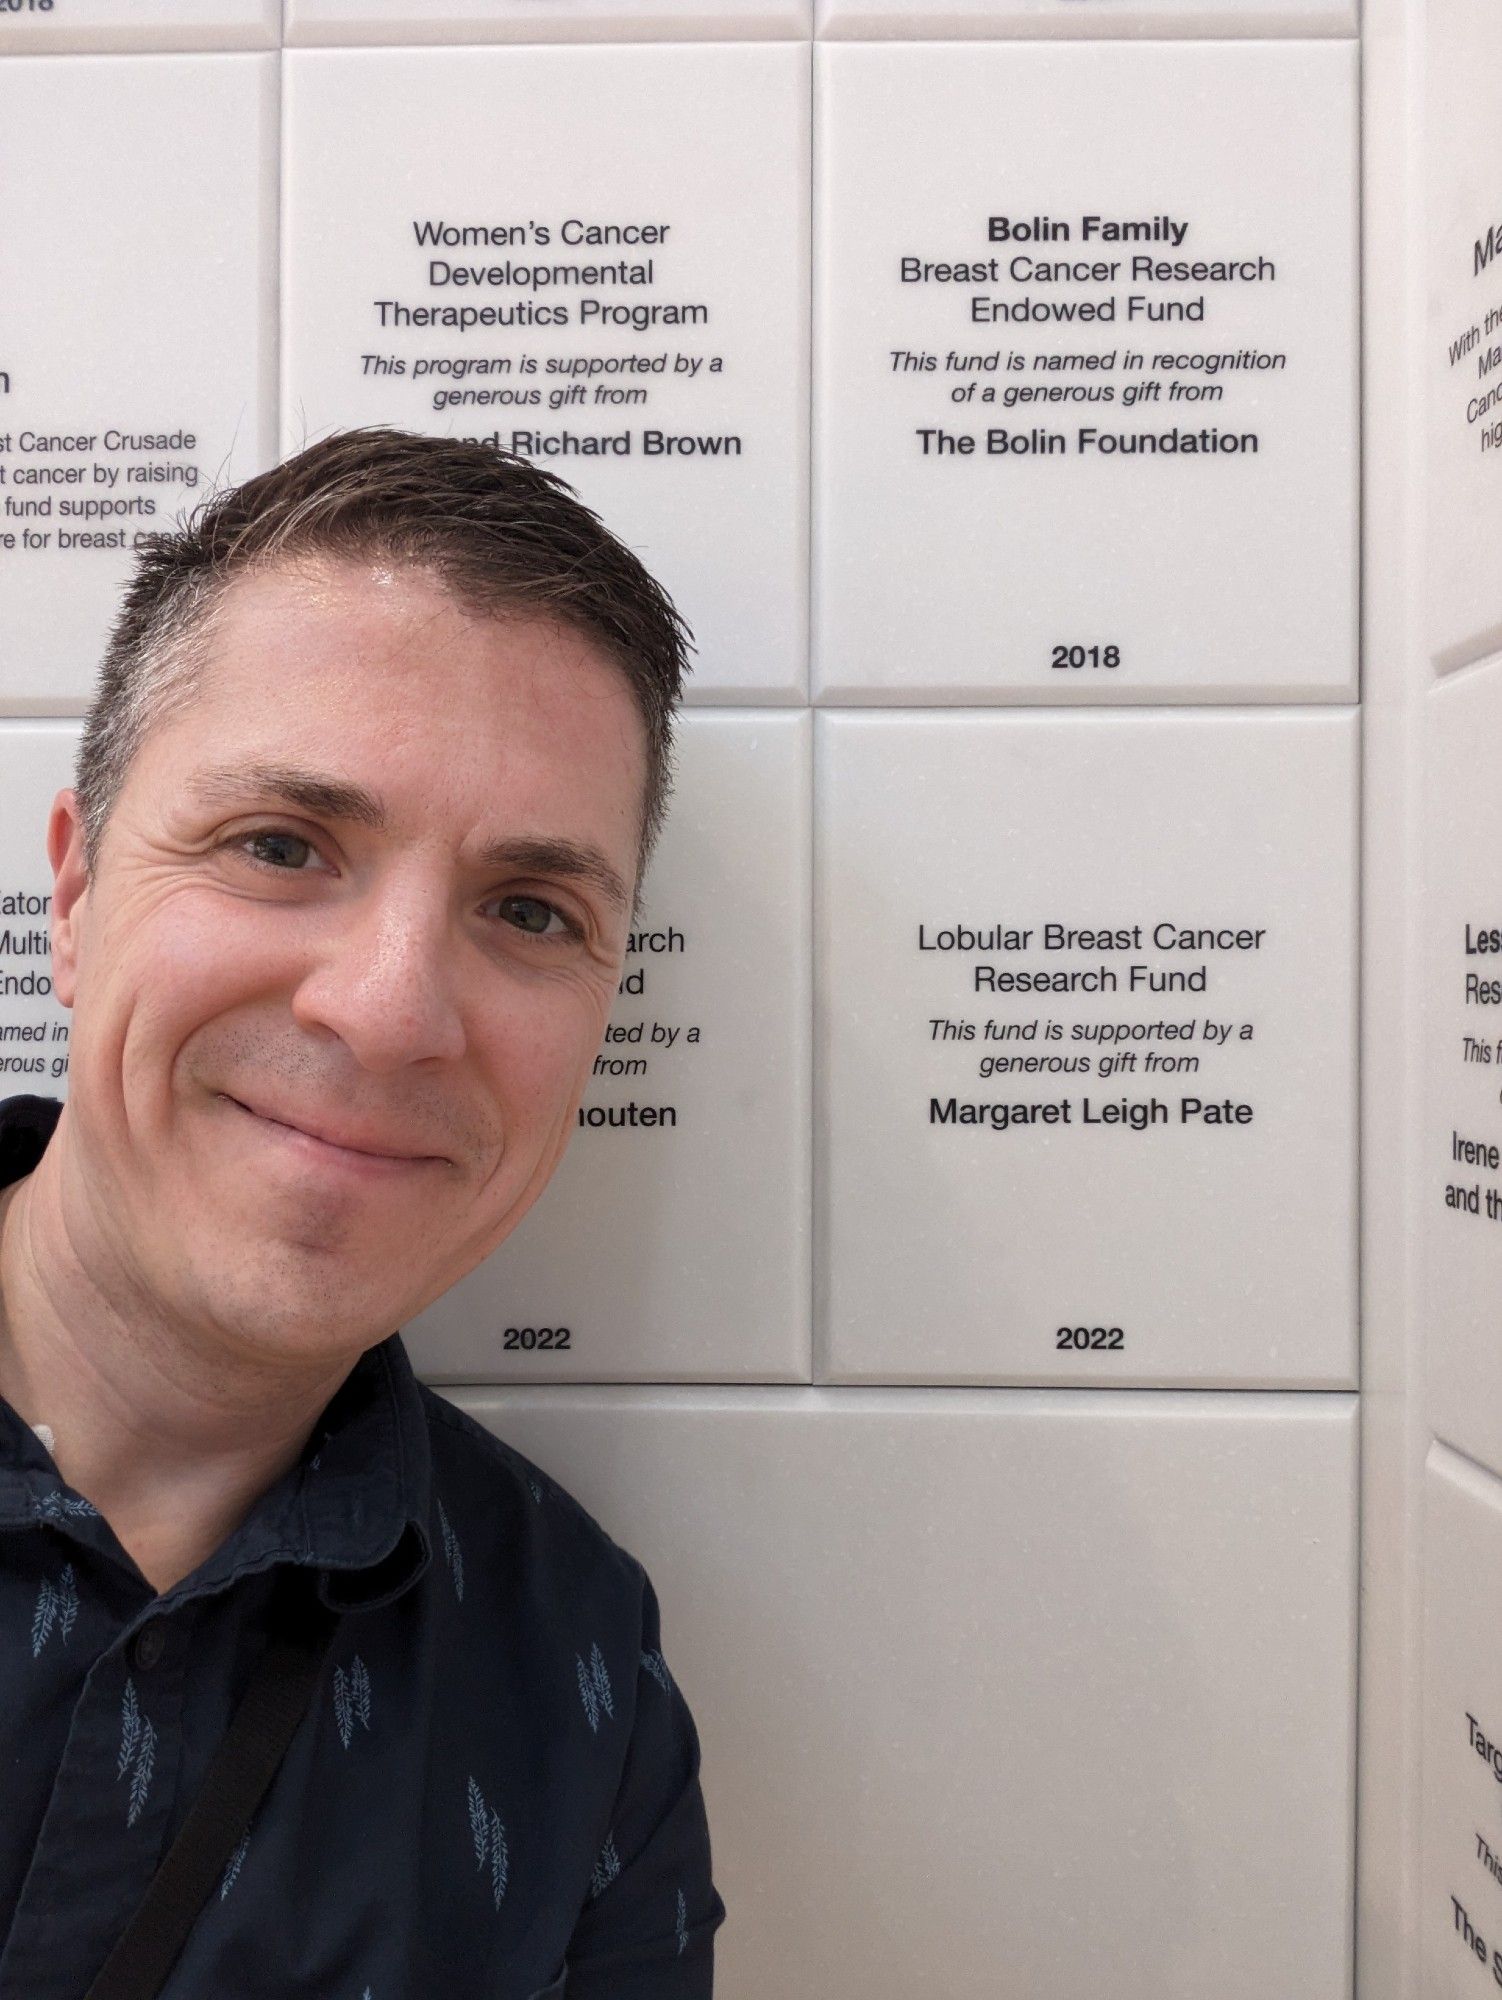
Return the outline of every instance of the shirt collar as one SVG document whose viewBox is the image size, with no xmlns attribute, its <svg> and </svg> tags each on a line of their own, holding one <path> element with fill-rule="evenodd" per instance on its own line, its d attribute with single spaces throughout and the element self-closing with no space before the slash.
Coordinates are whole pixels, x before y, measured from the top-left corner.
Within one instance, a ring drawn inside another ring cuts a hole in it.
<svg viewBox="0 0 1502 2000">
<path fill-rule="evenodd" d="M 321 1566 L 320 1594 L 335 1610 L 371 1609 L 390 1602 L 419 1577 L 430 1559 L 431 1448 L 424 1402 L 399 1333 L 394 1333 L 361 1356 L 315 1426 L 300 1465 L 303 1551 L 298 1559 Z"/>
<path fill-rule="evenodd" d="M 395 1599 L 421 1575 L 430 1558 L 431 1450 L 423 1396 L 398 1332 L 362 1354 L 315 1423 L 298 1462 L 261 1495 L 242 1524 L 181 1587 L 183 1595 L 200 1595 L 240 1576 L 287 1560 L 319 1569 L 319 1595 L 335 1610 L 375 1609 Z M 15 1410 L 0 1397 L 0 1528 L 45 1518 L 84 1530 L 94 1510 L 66 1487 L 45 1447 Z M 62 1109 L 58 1100 L 22 1096 L 0 1102 L 0 1188 L 31 1171 L 43 1154 Z"/>
</svg>

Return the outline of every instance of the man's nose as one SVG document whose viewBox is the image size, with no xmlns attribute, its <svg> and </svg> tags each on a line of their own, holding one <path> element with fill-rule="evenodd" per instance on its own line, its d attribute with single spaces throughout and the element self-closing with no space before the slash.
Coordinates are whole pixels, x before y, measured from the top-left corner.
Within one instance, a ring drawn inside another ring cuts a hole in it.
<svg viewBox="0 0 1502 2000">
<path fill-rule="evenodd" d="M 323 941 L 316 965 L 299 983 L 293 1001 L 293 1015 L 302 1026 L 326 1026 L 343 1040 L 362 1067 L 383 1073 L 430 1059 L 456 1059 L 465 1052 L 466 1036 L 455 989 L 458 940 L 442 896 L 409 882 L 372 891 L 344 906 L 338 924 Z"/>
</svg>

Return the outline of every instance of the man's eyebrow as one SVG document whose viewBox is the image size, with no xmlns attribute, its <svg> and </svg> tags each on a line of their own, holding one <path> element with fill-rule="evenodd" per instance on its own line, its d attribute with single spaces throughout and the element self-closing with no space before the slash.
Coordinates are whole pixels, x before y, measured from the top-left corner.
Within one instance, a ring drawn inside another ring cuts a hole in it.
<svg viewBox="0 0 1502 2000">
<path fill-rule="evenodd" d="M 539 837 L 518 837 L 499 841 L 484 849 L 480 862 L 487 872 L 499 873 L 516 870 L 543 875 L 570 877 L 592 883 L 619 912 L 631 909 L 633 896 L 621 877 L 598 850 L 590 845 L 561 838 Z"/>
<path fill-rule="evenodd" d="M 255 764 L 213 769 L 196 775 L 193 791 L 207 804 L 283 802 L 319 818 L 354 822 L 380 832 L 387 824 L 386 808 L 378 796 L 359 784 L 287 766 Z M 492 842 L 481 851 L 480 866 L 486 873 L 524 872 L 574 878 L 592 884 L 619 912 L 631 909 L 633 893 L 605 857 L 595 846 L 561 837 L 517 835 Z"/>
<path fill-rule="evenodd" d="M 379 831 L 386 825 L 386 811 L 380 799 L 360 785 L 287 766 L 269 764 L 214 768 L 194 776 L 193 790 L 203 803 L 217 805 L 236 801 L 249 804 L 275 799 L 319 817 L 355 822 Z"/>
</svg>

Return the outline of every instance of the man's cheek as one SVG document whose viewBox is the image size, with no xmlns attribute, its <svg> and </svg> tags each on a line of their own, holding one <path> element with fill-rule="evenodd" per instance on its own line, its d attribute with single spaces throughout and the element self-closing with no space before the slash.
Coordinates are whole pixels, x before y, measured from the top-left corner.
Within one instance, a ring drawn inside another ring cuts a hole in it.
<svg viewBox="0 0 1502 2000">
<path fill-rule="evenodd" d="M 547 1119 L 561 1106 L 576 1105 L 587 1085 L 608 1017 L 608 1007 L 580 1003 L 568 1009 L 541 1013 L 516 1031 L 498 1069 L 512 1110 Z"/>
</svg>

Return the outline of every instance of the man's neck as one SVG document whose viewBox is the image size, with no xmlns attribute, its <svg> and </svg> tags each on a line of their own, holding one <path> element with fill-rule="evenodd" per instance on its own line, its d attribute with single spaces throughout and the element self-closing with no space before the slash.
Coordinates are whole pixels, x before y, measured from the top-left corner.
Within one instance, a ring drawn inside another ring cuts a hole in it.
<svg viewBox="0 0 1502 2000">
<path fill-rule="evenodd" d="M 97 1507 L 147 1581 L 160 1593 L 197 1568 L 240 1525 L 262 1493 L 296 1461 L 319 1415 L 349 1370 L 349 1362 L 292 1380 L 215 1329 L 183 1325 L 164 1315 L 114 1262 L 99 1234 L 66 1212 L 60 1130 L 34 1173 L 0 1194 L 0 1392 L 29 1425 L 45 1424 L 54 1434 L 53 1458 L 67 1484 Z"/>
</svg>

